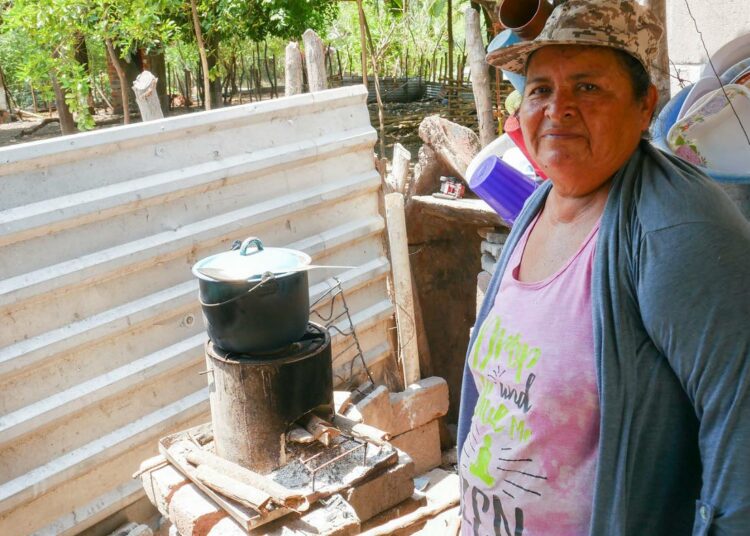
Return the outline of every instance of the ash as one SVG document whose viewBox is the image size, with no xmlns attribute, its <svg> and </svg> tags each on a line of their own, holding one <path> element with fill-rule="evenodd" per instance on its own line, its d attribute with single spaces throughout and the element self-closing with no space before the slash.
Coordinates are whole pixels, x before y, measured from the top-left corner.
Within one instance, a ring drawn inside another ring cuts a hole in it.
<svg viewBox="0 0 750 536">
<path fill-rule="evenodd" d="M 394 452 L 393 446 L 387 445 L 382 447 L 367 443 L 367 455 L 365 460 L 365 441 L 339 436 L 330 447 L 326 447 L 317 442 L 307 445 L 287 444 L 287 459 L 293 460 L 270 474 L 270 478 L 290 489 L 304 493 L 334 491 L 353 482 L 373 470 L 376 465 L 384 460 Z M 313 470 L 315 474 L 315 485 L 313 490 Z"/>
</svg>

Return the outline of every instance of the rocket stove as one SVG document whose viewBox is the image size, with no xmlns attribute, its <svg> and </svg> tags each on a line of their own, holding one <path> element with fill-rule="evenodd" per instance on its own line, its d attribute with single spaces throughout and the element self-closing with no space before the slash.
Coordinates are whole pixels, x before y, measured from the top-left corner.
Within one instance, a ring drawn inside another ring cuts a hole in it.
<svg viewBox="0 0 750 536">
<path fill-rule="evenodd" d="M 310 321 L 305 334 L 298 340 L 273 352 L 249 355 L 226 352 L 209 340 L 205 348 L 208 371 L 208 381 L 215 450 L 217 455 L 261 474 L 268 474 L 287 463 L 286 433 L 291 424 L 313 410 L 320 417 L 330 421 L 333 415 L 333 400 L 331 340 L 328 330 Z"/>
</svg>

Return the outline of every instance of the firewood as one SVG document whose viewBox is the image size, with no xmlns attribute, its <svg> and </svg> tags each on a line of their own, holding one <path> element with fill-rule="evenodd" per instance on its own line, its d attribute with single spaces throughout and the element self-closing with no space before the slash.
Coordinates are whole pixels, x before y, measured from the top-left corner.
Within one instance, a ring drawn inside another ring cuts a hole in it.
<svg viewBox="0 0 750 536">
<path fill-rule="evenodd" d="M 261 515 L 253 516 L 256 512 L 243 505 L 234 503 L 207 486 L 197 478 L 196 470 L 185 457 L 186 453 L 193 452 L 196 447 L 189 441 L 177 441 L 167 447 L 160 441 L 159 450 L 171 464 L 183 474 L 197 487 L 211 499 L 231 517 L 247 530 L 271 521 L 276 518 L 292 511 L 288 508 L 279 508 L 265 516 Z"/>
<path fill-rule="evenodd" d="M 367 440 L 377 445 L 382 446 L 390 439 L 390 434 L 371 426 L 362 423 L 358 423 L 340 414 L 336 414 L 334 418 L 334 425 L 348 435 Z"/>
<path fill-rule="evenodd" d="M 310 506 L 307 497 L 295 491 L 290 490 L 278 483 L 264 476 L 222 458 L 212 453 L 194 448 L 187 453 L 187 460 L 194 465 L 206 465 L 226 475 L 230 475 L 238 481 L 256 488 L 270 495 L 273 503 L 299 512 L 306 511 Z"/>
<path fill-rule="evenodd" d="M 293 425 L 291 429 L 287 433 L 287 441 L 289 442 L 303 444 L 310 444 L 316 440 L 315 436 L 307 430 L 301 427 L 302 426 Z"/>
<path fill-rule="evenodd" d="M 340 431 L 316 415 L 311 413 L 305 420 L 303 423 L 304 428 L 317 440 L 325 446 L 328 447 L 334 438 L 340 435 Z"/>
<path fill-rule="evenodd" d="M 197 466 L 196 477 L 207 486 L 227 497 L 264 515 L 268 512 L 268 508 L 271 501 L 270 495 L 254 487 L 242 482 L 236 480 L 205 464 Z"/>
</svg>

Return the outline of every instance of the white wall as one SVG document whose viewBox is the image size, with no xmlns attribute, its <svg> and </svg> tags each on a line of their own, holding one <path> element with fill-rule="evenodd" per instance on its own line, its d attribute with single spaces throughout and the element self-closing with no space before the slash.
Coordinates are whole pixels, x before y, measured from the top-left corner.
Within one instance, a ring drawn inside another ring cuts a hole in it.
<svg viewBox="0 0 750 536">
<path fill-rule="evenodd" d="M 0 149 L 0 535 L 77 533 L 143 496 L 139 481 L 130 479 L 142 460 L 157 452 L 157 440 L 168 433 L 209 420 L 203 345 L 206 340 L 191 265 L 200 258 L 227 249 L 233 240 L 255 235 L 271 246 L 289 246 L 309 252 L 316 264 L 355 265 L 340 275 L 368 363 L 376 368 L 393 356 L 388 334 L 394 312 L 385 281 L 390 268 L 384 249 L 384 222 L 379 212 L 380 177 L 374 168 L 372 147 L 376 139 L 365 103 L 366 89 L 356 86 L 122 127 Z M 310 272 L 312 299 L 330 287 L 329 272 Z M 350 378 L 349 362 L 344 358 L 333 361 L 337 384 Z M 349 341 L 334 338 L 334 354 Z"/>
<path fill-rule="evenodd" d="M 687 0 L 709 53 L 714 53 L 722 46 L 738 36 L 750 33 L 750 0 Z M 696 81 L 707 58 L 698 33 L 690 16 L 684 0 L 667 0 L 667 16 L 669 57 L 679 70 L 681 77 L 692 82 Z M 672 78 L 673 94 L 678 87 L 678 81 Z"/>
</svg>

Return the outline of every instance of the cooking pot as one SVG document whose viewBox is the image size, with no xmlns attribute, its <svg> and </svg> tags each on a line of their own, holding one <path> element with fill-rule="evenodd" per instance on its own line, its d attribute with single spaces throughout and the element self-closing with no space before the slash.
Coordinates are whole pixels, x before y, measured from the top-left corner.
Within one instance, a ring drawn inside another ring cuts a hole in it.
<svg viewBox="0 0 750 536">
<path fill-rule="evenodd" d="M 272 352 L 298 340 L 305 334 L 309 319 L 309 289 L 307 272 L 311 259 L 307 254 L 293 249 L 264 247 L 260 239 L 251 236 L 241 243 L 238 248 L 202 259 L 193 266 L 192 271 L 199 281 L 200 300 L 208 335 L 215 345 L 228 352 L 243 354 L 255 354 Z"/>
</svg>

